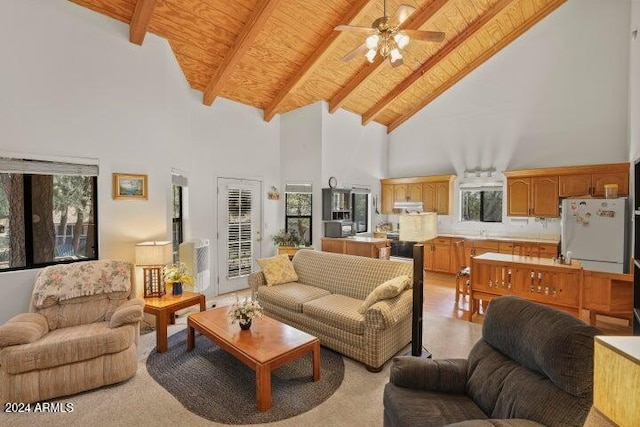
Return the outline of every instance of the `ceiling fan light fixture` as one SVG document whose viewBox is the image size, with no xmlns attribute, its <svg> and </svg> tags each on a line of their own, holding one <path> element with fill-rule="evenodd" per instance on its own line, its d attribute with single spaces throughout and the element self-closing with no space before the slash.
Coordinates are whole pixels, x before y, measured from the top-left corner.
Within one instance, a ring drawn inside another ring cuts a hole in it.
<svg viewBox="0 0 640 427">
<path fill-rule="evenodd" d="M 398 47 L 398 48 L 402 49 L 407 46 L 410 40 L 409 36 L 403 33 L 399 32 L 394 35 L 394 39 Z"/>
<path fill-rule="evenodd" d="M 373 34 L 366 38 L 365 43 L 366 47 L 371 50 L 377 48 L 380 36 L 376 34 Z"/>
<path fill-rule="evenodd" d="M 374 60 L 377 52 L 375 49 L 369 49 L 365 56 L 368 61 L 368 62 L 373 63 Z"/>
</svg>

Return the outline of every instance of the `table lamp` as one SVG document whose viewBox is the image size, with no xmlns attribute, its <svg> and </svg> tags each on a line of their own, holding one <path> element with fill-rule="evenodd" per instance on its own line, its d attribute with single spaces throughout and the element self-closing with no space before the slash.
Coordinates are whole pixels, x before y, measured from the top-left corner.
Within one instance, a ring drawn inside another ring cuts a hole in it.
<svg viewBox="0 0 640 427">
<path fill-rule="evenodd" d="M 411 355 L 416 356 L 431 357 L 431 355 L 427 350 L 423 355 L 422 338 L 423 308 L 423 280 L 424 244 L 418 243 L 413 246 L 413 261 L 414 265 L 413 278 L 413 299 L 412 322 L 412 346 Z M 399 216 L 399 241 L 423 242 L 437 237 L 437 214 L 432 212 L 426 213 L 403 214 Z"/>
<path fill-rule="evenodd" d="M 173 261 L 172 246 L 172 242 L 168 241 L 149 241 L 136 244 L 135 251 L 136 265 L 143 267 L 144 283 L 144 298 L 153 297 L 162 297 L 165 293 L 165 285 L 162 273 L 162 267 Z"/>
</svg>

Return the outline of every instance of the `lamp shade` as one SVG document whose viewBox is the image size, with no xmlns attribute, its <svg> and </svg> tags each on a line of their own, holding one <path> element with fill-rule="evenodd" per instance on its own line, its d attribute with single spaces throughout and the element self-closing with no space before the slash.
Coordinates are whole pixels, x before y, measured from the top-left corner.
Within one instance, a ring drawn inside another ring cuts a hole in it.
<svg viewBox="0 0 640 427">
<path fill-rule="evenodd" d="M 433 212 L 429 212 L 427 213 L 404 214 L 399 216 L 399 240 L 403 241 L 420 242 L 433 239 L 433 238 L 437 237 L 437 214 Z"/>
<path fill-rule="evenodd" d="M 141 266 L 153 266 L 164 265 L 172 262 L 173 258 L 172 246 L 172 242 L 168 241 L 150 241 L 136 244 L 135 251 L 136 265 Z"/>
</svg>

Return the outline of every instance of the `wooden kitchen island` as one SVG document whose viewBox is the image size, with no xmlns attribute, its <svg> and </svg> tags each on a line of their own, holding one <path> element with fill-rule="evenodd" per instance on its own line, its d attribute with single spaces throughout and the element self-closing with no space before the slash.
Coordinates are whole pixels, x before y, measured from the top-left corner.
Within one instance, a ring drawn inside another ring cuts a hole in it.
<svg viewBox="0 0 640 427">
<path fill-rule="evenodd" d="M 321 239 L 321 251 L 346 254 L 375 258 L 389 259 L 390 255 L 390 250 L 391 240 L 385 238 L 363 237 L 352 236 L 343 238 L 328 238 L 326 237 Z"/>
<path fill-rule="evenodd" d="M 471 321 L 473 314 L 477 312 L 477 300 L 488 301 L 501 295 L 514 295 L 570 312 L 579 317 L 582 308 L 583 294 L 583 275 L 580 263 L 574 260 L 570 265 L 556 263 L 553 259 L 494 253 L 490 252 L 471 258 L 470 295 L 470 306 L 468 319 Z"/>
</svg>

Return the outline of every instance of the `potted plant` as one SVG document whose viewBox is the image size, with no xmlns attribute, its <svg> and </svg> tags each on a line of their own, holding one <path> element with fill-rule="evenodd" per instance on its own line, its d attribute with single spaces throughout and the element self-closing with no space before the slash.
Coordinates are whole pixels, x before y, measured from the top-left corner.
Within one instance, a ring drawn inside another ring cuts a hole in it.
<svg viewBox="0 0 640 427">
<path fill-rule="evenodd" d="M 193 284 L 194 280 L 189 269 L 185 263 L 179 263 L 166 266 L 163 269 L 163 274 L 164 280 L 167 285 L 172 284 L 172 295 L 182 295 L 183 291 L 183 286 L 188 286 Z"/>
<path fill-rule="evenodd" d="M 239 322 L 241 329 L 246 330 L 250 328 L 254 318 L 262 318 L 263 314 L 263 308 L 258 302 L 252 298 L 245 297 L 244 301 L 241 302 L 236 295 L 236 302 L 231 305 L 227 314 L 231 321 L 231 323 Z"/>
<path fill-rule="evenodd" d="M 296 230 L 288 231 L 282 228 L 278 233 L 273 236 L 272 239 L 277 248 L 279 255 L 284 254 L 288 254 L 291 258 L 295 253 L 299 246 L 303 244 L 303 240 L 302 239 Z"/>
</svg>

